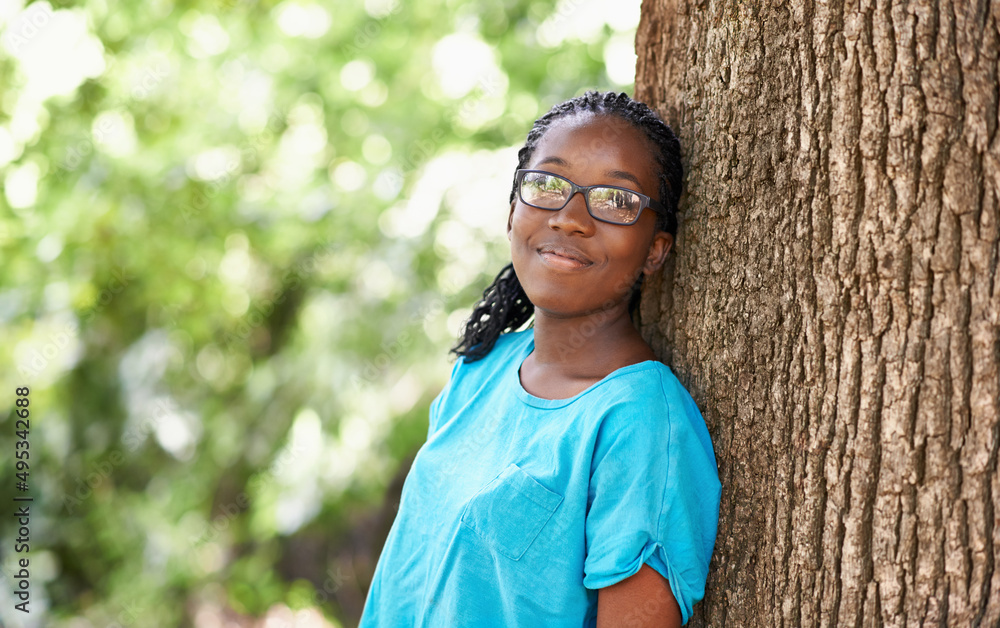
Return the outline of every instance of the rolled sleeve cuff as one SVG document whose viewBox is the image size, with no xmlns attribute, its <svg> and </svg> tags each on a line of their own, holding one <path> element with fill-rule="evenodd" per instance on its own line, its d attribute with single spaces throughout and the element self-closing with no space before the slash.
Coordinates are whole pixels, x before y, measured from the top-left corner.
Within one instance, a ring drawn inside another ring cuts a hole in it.
<svg viewBox="0 0 1000 628">
<path fill-rule="evenodd" d="M 641 551 L 635 552 L 636 541 L 622 540 L 598 556 L 589 555 L 585 566 L 584 586 L 589 589 L 596 590 L 616 584 L 637 573 L 643 564 L 647 564 L 667 580 L 680 609 L 682 617 L 682 624 L 687 624 L 691 616 L 694 604 L 701 600 L 704 595 L 704 588 L 696 591 L 689 587 L 684 578 L 672 567 L 662 544 L 648 539 L 641 547 Z"/>
</svg>

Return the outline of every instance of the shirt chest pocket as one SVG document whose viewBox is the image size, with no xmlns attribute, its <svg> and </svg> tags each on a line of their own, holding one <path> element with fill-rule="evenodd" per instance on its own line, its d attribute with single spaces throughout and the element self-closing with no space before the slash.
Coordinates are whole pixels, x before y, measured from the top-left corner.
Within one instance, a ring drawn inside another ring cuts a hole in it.
<svg viewBox="0 0 1000 628">
<path fill-rule="evenodd" d="M 549 490 L 512 462 L 495 478 L 488 483 L 468 502 L 461 518 L 462 524 L 474 531 L 499 553 L 515 561 L 521 558 L 549 520 L 563 499 L 561 495 Z"/>
</svg>

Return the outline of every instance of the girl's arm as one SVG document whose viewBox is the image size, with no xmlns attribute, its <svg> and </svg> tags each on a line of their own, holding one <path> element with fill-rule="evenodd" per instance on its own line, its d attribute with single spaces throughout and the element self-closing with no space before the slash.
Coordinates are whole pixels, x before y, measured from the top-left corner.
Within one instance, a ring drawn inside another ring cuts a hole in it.
<svg viewBox="0 0 1000 628">
<path fill-rule="evenodd" d="M 598 603 L 597 628 L 681 628 L 681 613 L 667 580 L 645 563 L 636 574 L 622 581 L 598 590 Z"/>
</svg>

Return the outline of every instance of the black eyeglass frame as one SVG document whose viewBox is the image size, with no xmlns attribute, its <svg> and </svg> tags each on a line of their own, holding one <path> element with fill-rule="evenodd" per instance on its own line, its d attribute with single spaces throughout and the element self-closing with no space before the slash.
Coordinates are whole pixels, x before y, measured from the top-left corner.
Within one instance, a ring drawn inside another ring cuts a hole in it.
<svg viewBox="0 0 1000 628">
<path fill-rule="evenodd" d="M 517 169 L 515 177 L 515 183 L 518 199 L 527 205 L 541 210 L 556 211 L 563 209 L 578 192 L 583 194 L 588 213 L 594 219 L 605 223 L 624 226 L 634 225 L 642 215 L 642 210 L 648 207 L 659 213 L 669 214 L 669 210 L 658 201 L 632 189 L 623 187 L 603 184 L 588 186 L 581 186 L 565 177 L 544 170 L 526 169 Z M 630 222 L 625 223 L 608 220 L 595 215 L 591 209 L 589 201 L 589 191 L 596 188 L 606 188 L 620 190 L 634 194 L 640 198 L 641 204 L 635 218 Z M 562 205 L 556 208 L 548 207 L 543 207 L 530 203 L 523 198 L 521 188 L 525 174 L 536 173 L 551 176 L 567 182 L 571 187 L 570 194 Z"/>
</svg>

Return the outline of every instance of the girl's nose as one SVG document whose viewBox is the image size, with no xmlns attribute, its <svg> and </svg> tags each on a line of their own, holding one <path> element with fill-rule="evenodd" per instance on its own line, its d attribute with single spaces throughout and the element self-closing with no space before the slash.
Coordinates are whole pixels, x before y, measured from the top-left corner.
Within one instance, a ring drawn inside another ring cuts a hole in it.
<svg viewBox="0 0 1000 628">
<path fill-rule="evenodd" d="M 552 212 L 549 221 L 550 227 L 568 233 L 578 233 L 585 236 L 592 235 L 596 226 L 595 221 L 588 211 L 585 198 L 583 193 L 577 192 L 562 209 Z"/>
</svg>

